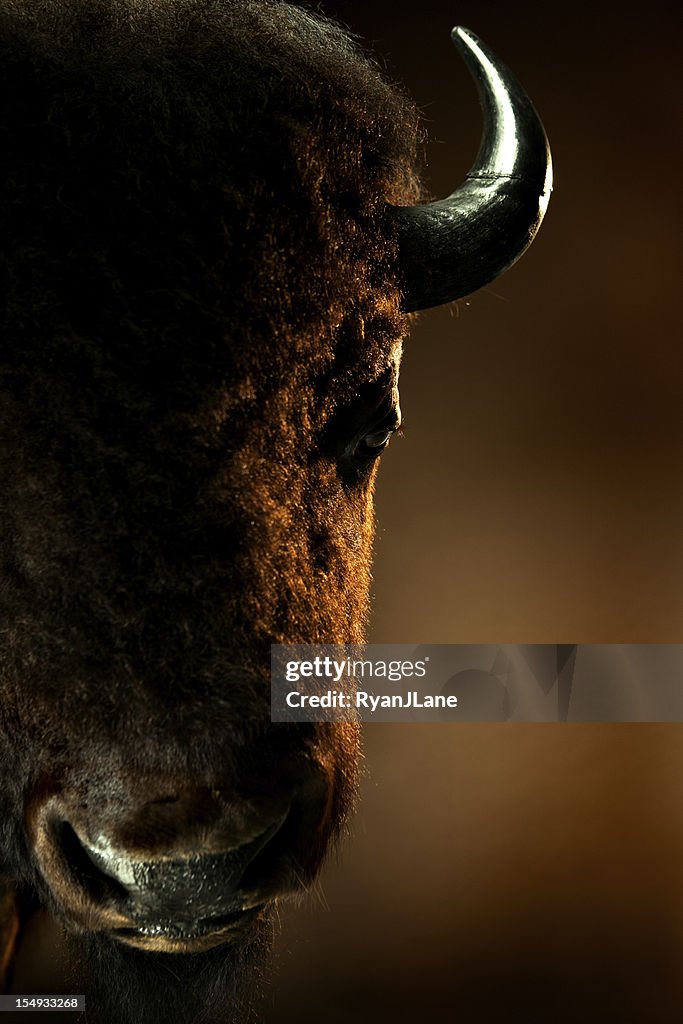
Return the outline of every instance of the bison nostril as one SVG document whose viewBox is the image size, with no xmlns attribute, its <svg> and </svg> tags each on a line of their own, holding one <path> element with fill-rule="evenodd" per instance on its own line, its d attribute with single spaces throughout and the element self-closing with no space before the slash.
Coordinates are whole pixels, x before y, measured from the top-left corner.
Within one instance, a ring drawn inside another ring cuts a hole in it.
<svg viewBox="0 0 683 1024">
<path fill-rule="evenodd" d="M 255 854 L 245 868 L 242 879 L 242 888 L 246 891 L 259 890 L 266 882 L 285 889 L 293 887 L 290 876 L 294 865 L 291 854 L 298 831 L 293 807 L 283 818 L 278 827 Z"/>
<path fill-rule="evenodd" d="M 72 875 L 82 888 L 87 890 L 97 903 L 104 904 L 119 902 L 126 897 L 126 889 L 116 878 L 102 871 L 90 855 L 87 849 L 81 842 L 77 834 L 68 822 L 62 821 L 55 827 L 55 840 Z"/>
<path fill-rule="evenodd" d="M 168 942 L 211 935 L 222 936 L 247 926 L 273 898 L 299 891 L 312 874 L 316 853 L 315 841 L 327 790 L 319 776 L 311 776 L 289 793 L 270 798 L 258 796 L 247 799 L 207 787 L 190 787 L 180 792 L 146 789 L 155 799 L 121 805 L 106 801 L 99 810 L 91 799 L 87 814 L 81 804 L 53 794 L 30 807 L 29 824 L 38 867 L 52 895 L 72 922 L 89 930 L 105 930 L 135 945 L 128 932 L 136 933 L 141 943 Z"/>
<path fill-rule="evenodd" d="M 204 926 L 213 919 L 224 919 L 276 893 L 257 883 L 266 880 L 266 867 L 273 864 L 277 857 L 266 856 L 272 844 L 275 851 L 280 848 L 275 842 L 289 815 L 289 809 L 254 836 L 217 852 L 203 852 L 201 848 L 189 853 L 161 856 L 142 856 L 112 844 L 103 837 L 85 841 L 68 822 L 62 821 L 53 825 L 53 837 L 71 876 L 81 890 L 85 890 L 94 904 L 114 909 L 144 929 L 154 928 L 160 922 L 187 932 L 199 922 Z M 247 870 L 257 863 L 262 864 L 256 874 Z M 252 877 L 247 885 L 247 873 Z"/>
</svg>

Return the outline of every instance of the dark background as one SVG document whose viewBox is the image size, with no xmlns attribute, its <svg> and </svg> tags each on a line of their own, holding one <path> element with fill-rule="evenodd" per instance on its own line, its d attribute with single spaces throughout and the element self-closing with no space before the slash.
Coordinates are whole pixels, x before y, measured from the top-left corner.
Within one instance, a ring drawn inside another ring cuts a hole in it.
<svg viewBox="0 0 683 1024">
<path fill-rule="evenodd" d="M 555 161 L 555 193 L 542 231 L 531 250 L 509 273 L 465 303 L 423 314 L 407 345 L 401 386 L 406 432 L 384 457 L 378 488 L 378 534 L 372 640 L 406 642 L 683 642 L 683 428 L 683 357 L 674 284 L 680 267 L 677 140 L 680 31 L 677 5 L 498 3 L 422 0 L 409 4 L 343 2 L 323 4 L 356 31 L 418 101 L 430 132 L 428 180 L 435 194 L 445 195 L 462 179 L 476 153 L 481 125 L 475 90 L 448 37 L 456 22 L 474 30 L 516 71 L 545 121 Z M 279 974 L 267 998 L 269 1023 L 407 1024 L 414 1021 L 677 1022 L 683 1018 L 683 870 L 683 732 L 680 725 L 597 725 L 367 727 L 363 801 L 337 863 L 330 863 L 317 892 L 298 911 L 284 910 Z"/>
</svg>

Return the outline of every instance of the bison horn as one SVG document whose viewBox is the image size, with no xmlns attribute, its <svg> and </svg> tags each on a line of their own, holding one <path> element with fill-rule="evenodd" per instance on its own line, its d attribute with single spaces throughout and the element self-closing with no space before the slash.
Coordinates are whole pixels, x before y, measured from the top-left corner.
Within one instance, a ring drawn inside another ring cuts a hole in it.
<svg viewBox="0 0 683 1024">
<path fill-rule="evenodd" d="M 549 201 L 552 184 L 552 162 L 544 128 L 529 99 L 512 74 L 474 34 L 462 27 L 452 29 L 452 37 L 476 82 L 485 123 L 478 155 L 463 184 L 445 199 L 411 207 L 390 207 L 397 224 L 404 291 L 403 310 L 410 312 L 450 302 L 472 292 L 495 279 L 520 257 L 537 233 Z"/>
</svg>

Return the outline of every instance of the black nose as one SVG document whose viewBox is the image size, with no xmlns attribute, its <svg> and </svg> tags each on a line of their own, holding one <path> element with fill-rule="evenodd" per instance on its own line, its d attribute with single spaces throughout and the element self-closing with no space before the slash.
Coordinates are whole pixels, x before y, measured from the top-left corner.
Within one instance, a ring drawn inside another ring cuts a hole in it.
<svg viewBox="0 0 683 1024">
<path fill-rule="evenodd" d="M 305 802 L 309 812 L 302 817 L 302 792 L 275 799 L 243 800 L 218 790 L 192 789 L 139 803 L 137 807 L 106 806 L 90 809 L 53 795 L 41 801 L 35 810 L 34 843 L 40 869 L 50 888 L 68 912 L 85 927 L 107 929 L 125 938 L 129 934 L 182 939 L 201 936 L 243 923 L 273 897 L 300 889 L 298 866 L 311 819 L 318 820 L 319 800 Z"/>
<path fill-rule="evenodd" d="M 251 838 L 219 853 L 203 853 L 199 851 L 189 856 L 148 859 L 132 856 L 124 849 L 114 847 L 102 835 L 93 846 L 85 842 L 68 826 L 62 830 L 62 840 L 73 864 L 80 859 L 77 843 L 96 871 L 113 884 L 113 890 L 118 892 L 118 905 L 139 925 L 153 927 L 162 921 L 171 922 L 181 930 L 187 931 L 208 919 L 240 912 L 258 903 L 263 894 L 258 892 L 261 884 L 277 865 L 278 856 L 274 845 L 265 851 L 281 830 L 287 818 L 286 812 L 275 817 Z M 260 869 L 255 863 L 262 854 Z M 92 879 L 97 880 L 96 873 L 90 873 Z"/>
</svg>

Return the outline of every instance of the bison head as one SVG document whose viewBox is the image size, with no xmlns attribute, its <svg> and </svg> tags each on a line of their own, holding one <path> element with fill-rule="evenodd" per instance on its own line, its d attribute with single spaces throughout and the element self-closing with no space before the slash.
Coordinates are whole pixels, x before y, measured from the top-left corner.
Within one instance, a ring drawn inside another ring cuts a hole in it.
<svg viewBox="0 0 683 1024">
<path fill-rule="evenodd" d="M 0 242 L 3 306 L 0 342 L 0 867 L 19 922 L 35 906 L 48 907 L 91 954 L 91 975 L 101 980 L 138 971 L 137 996 L 169 1013 L 150 980 L 170 956 L 174 975 L 208 990 L 206 964 L 229 985 L 260 942 L 276 897 L 301 890 L 312 878 L 354 798 L 358 731 L 350 725 L 272 725 L 269 719 L 269 644 L 361 641 L 367 609 L 373 519 L 372 490 L 378 456 L 401 423 L 396 380 L 408 311 L 456 298 L 495 276 L 524 249 L 539 222 L 539 196 L 547 193 L 545 138 L 532 109 L 502 67 L 466 32 L 458 40 L 482 84 L 488 127 L 477 164 L 463 187 L 443 202 L 417 206 L 416 113 L 337 27 L 283 2 L 118 1 L 26 2 L 1 11 L 3 198 L 6 210 Z M 113 1020 L 141 1019 L 142 1011 L 120 993 Z"/>
</svg>

